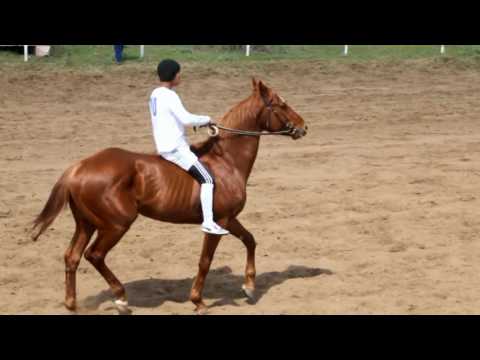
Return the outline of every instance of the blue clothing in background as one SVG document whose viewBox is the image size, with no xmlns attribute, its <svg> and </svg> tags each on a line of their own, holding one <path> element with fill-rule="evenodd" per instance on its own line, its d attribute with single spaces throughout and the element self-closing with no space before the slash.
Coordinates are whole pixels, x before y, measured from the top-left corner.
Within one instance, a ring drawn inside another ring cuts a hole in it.
<svg viewBox="0 0 480 360">
<path fill-rule="evenodd" d="M 122 60 L 124 45 L 114 45 L 115 57 L 116 62 L 119 63 L 122 61 Z"/>
</svg>

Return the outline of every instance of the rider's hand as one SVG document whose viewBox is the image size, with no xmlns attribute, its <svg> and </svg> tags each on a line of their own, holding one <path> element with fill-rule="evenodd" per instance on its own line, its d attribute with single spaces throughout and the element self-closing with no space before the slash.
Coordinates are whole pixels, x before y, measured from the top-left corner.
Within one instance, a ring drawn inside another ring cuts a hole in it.
<svg viewBox="0 0 480 360">
<path fill-rule="evenodd" d="M 211 125 L 215 125 L 215 121 L 214 123 L 213 119 L 209 119 L 211 120 L 207 123 L 199 127 L 202 127 L 200 128 L 206 127 L 210 127 Z"/>
<path fill-rule="evenodd" d="M 194 133 L 195 131 L 196 133 L 198 129 L 201 128 L 209 127 L 213 125 L 216 125 L 216 122 L 212 119 L 210 118 L 209 122 L 203 125 L 200 125 L 198 126 L 199 125 L 193 126 Z"/>
</svg>

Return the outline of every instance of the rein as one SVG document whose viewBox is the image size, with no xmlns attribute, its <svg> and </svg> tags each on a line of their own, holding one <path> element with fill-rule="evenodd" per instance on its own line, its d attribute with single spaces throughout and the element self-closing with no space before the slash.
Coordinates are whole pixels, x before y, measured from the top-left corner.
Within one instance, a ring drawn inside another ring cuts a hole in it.
<svg viewBox="0 0 480 360">
<path fill-rule="evenodd" d="M 252 131 L 237 129 L 229 128 L 221 125 L 215 124 L 204 125 L 210 127 L 208 132 L 209 136 L 214 137 L 218 136 L 219 132 L 219 129 L 232 133 L 240 135 L 250 136 L 254 136 L 279 135 L 283 135 L 287 134 L 290 135 L 294 135 L 298 130 L 288 121 L 281 120 L 282 122 L 287 128 L 286 130 L 277 131 L 273 132 L 257 131 Z M 272 106 L 272 101 L 267 103 L 263 98 L 266 108 L 270 111 L 270 116 L 267 124 L 271 123 L 270 122 L 272 113 L 276 113 Z"/>
<path fill-rule="evenodd" d="M 211 130 L 210 132 L 209 130 L 209 135 L 213 137 L 217 136 L 219 132 L 219 129 L 232 133 L 241 135 L 252 136 L 256 136 L 277 135 L 292 134 L 295 130 L 296 129 L 291 129 L 274 132 L 252 131 L 228 128 L 217 124 L 212 124 L 208 126 Z"/>
</svg>

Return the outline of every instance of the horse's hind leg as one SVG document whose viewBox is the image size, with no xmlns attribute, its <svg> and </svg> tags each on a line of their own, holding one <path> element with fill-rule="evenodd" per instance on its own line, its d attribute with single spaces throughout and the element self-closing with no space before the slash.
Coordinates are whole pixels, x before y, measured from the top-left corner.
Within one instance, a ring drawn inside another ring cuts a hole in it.
<svg viewBox="0 0 480 360">
<path fill-rule="evenodd" d="M 76 272 L 82 256 L 85 249 L 95 230 L 93 226 L 81 217 L 81 216 L 73 203 L 70 204 L 76 224 L 76 229 L 71 242 L 64 255 L 66 276 L 66 289 L 65 306 L 70 310 L 75 310 L 76 306 Z"/>
<path fill-rule="evenodd" d="M 107 254 L 118 242 L 128 230 L 130 227 L 116 227 L 108 229 L 99 229 L 97 237 L 93 244 L 89 247 L 85 253 L 85 257 L 97 270 L 103 277 L 109 285 L 116 299 L 115 303 L 120 310 L 127 311 L 127 305 L 128 306 L 124 287 L 108 267 L 105 263 L 105 258 Z"/>
<path fill-rule="evenodd" d="M 254 299 L 255 281 L 256 272 L 255 263 L 255 255 L 256 243 L 253 235 L 247 230 L 243 226 L 237 219 L 232 219 L 229 223 L 227 228 L 231 233 L 233 235 L 241 240 L 245 246 L 247 250 L 247 260 L 245 272 L 245 282 L 242 288 L 246 296 L 250 299 Z"/>
</svg>

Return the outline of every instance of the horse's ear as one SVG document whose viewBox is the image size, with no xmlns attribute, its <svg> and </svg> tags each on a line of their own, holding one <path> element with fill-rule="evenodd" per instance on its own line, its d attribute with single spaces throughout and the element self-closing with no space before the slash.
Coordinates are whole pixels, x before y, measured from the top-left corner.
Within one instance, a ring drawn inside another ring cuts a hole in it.
<svg viewBox="0 0 480 360">
<path fill-rule="evenodd" d="M 262 96 L 263 97 L 267 99 L 268 97 L 269 99 L 269 89 L 260 79 L 257 84 L 259 91 Z"/>
<path fill-rule="evenodd" d="M 255 77 L 252 77 L 252 86 L 253 90 L 256 90 L 257 88 L 257 81 Z"/>
</svg>

